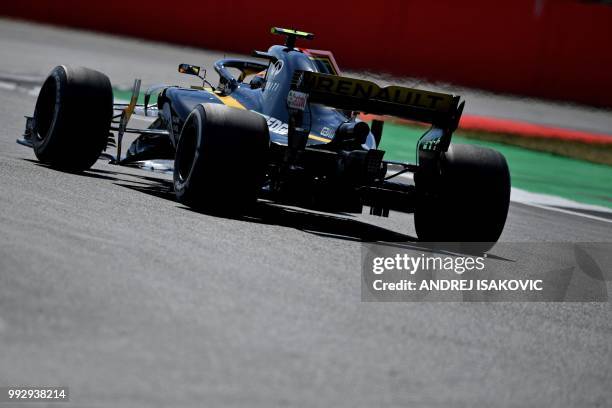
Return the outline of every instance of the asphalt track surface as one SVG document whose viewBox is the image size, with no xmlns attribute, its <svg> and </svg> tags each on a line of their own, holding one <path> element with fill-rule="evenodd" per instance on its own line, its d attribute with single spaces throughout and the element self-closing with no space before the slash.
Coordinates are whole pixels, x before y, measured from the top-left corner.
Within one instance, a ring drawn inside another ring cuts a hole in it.
<svg viewBox="0 0 612 408">
<path fill-rule="evenodd" d="M 414 239 L 412 216 L 393 213 L 391 218 L 330 216 L 267 205 L 258 216 L 248 219 L 225 218 L 191 211 L 174 200 L 167 176 L 135 169 L 117 168 L 99 160 L 93 170 L 81 175 L 59 172 L 36 163 L 33 152 L 13 142 L 23 129 L 23 115 L 31 113 L 36 97 L 18 90 L 0 89 L 0 356 L 0 385 L 69 385 L 73 406 L 145 407 L 158 406 L 345 406 L 508 407 L 577 406 L 609 406 L 612 402 L 612 317 L 610 303 L 364 303 L 360 301 L 360 241 Z M 44 76 L 57 63 L 77 63 L 106 71 L 113 80 L 128 85 L 133 72 L 140 72 L 144 82 L 175 81 L 176 62 L 211 62 L 218 54 L 3 22 L 0 26 L 0 70 Z M 512 203 L 503 241 L 612 241 L 612 224 Z"/>
</svg>

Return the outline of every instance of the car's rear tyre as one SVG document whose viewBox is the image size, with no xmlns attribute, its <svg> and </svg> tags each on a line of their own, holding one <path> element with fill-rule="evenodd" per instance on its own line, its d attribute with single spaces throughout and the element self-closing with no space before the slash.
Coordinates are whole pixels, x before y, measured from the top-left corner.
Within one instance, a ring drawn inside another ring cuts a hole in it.
<svg viewBox="0 0 612 408">
<path fill-rule="evenodd" d="M 113 112 L 113 93 L 109 78 L 100 72 L 82 67 L 57 66 L 53 69 L 41 88 L 35 107 L 34 118 L 35 131 L 33 137 L 33 146 L 35 154 L 40 161 L 54 167 L 68 170 L 79 171 L 90 168 L 97 160 L 106 145 Z"/>
<path fill-rule="evenodd" d="M 477 248 L 486 251 L 499 239 L 504 227 L 508 211 L 510 195 L 510 175 L 505 157 L 495 150 L 467 145 L 451 145 L 448 151 L 442 155 L 438 168 L 439 172 L 435 177 L 429 178 L 421 185 L 417 176 L 416 183 L 418 197 L 415 215 L 415 227 L 418 238 L 422 241 L 431 242 L 476 242 L 485 243 Z"/>
<path fill-rule="evenodd" d="M 263 182 L 268 161 L 269 137 L 267 122 L 261 115 L 248 111 L 217 104 L 200 104 L 195 107 L 186 120 L 181 131 L 176 151 L 174 167 L 174 187 L 176 196 L 179 201 L 193 208 L 232 212 L 246 210 L 256 202 Z"/>
</svg>

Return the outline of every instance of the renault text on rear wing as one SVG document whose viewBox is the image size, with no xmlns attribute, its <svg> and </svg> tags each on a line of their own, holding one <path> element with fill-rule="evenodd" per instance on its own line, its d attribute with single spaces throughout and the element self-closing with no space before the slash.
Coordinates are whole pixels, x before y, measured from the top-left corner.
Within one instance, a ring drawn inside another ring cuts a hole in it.
<svg viewBox="0 0 612 408">
<path fill-rule="evenodd" d="M 341 109 L 375 114 L 396 116 L 401 118 L 439 125 L 443 127 L 456 123 L 460 114 L 459 103 L 459 96 L 398 86 L 381 87 L 371 81 L 306 71 L 296 71 L 293 80 L 292 89 L 307 94 L 309 103 L 318 103 Z"/>
</svg>

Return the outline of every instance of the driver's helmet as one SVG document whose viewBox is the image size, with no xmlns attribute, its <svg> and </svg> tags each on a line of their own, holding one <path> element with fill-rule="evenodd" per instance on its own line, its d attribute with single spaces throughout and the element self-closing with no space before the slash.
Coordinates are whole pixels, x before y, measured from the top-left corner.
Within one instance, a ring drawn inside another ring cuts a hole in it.
<svg viewBox="0 0 612 408">
<path fill-rule="evenodd" d="M 263 87 L 265 80 L 266 69 L 254 75 L 250 82 L 250 88 L 253 89 L 258 89 Z"/>
</svg>

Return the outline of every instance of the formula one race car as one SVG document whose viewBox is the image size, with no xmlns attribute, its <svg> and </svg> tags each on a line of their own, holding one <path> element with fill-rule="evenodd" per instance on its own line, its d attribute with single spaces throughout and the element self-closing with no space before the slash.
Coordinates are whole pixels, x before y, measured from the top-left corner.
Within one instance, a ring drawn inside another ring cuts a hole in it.
<svg viewBox="0 0 612 408">
<path fill-rule="evenodd" d="M 286 36 L 286 44 L 272 46 L 267 52 L 255 51 L 256 60 L 222 59 L 213 65 L 221 80 L 215 87 L 206 80 L 205 71 L 194 65 L 181 64 L 178 72 L 199 76 L 203 85 L 187 88 L 166 85 L 150 87 L 144 95 L 144 104 L 137 104 L 140 82 L 136 79 L 130 104 L 114 103 L 110 81 L 104 74 L 87 68 L 57 66 L 41 87 L 33 117 L 27 119 L 24 137 L 17 142 L 33 148 L 38 159 L 53 167 L 75 171 L 88 170 L 100 157 L 109 157 L 116 165 L 129 165 L 142 160 L 174 159 L 174 188 L 178 201 L 195 208 L 228 211 L 245 211 L 259 198 L 323 211 L 361 213 L 363 206 L 369 206 L 371 214 L 387 217 L 390 210 L 414 213 L 416 233 L 421 241 L 461 241 L 496 242 L 503 230 L 509 206 L 510 178 L 505 158 L 496 151 L 472 146 L 451 144 L 451 136 L 457 127 L 464 105 L 458 96 L 397 86 L 380 87 L 372 82 L 340 76 L 333 56 L 328 52 L 296 48 L 296 39 L 313 39 L 313 34 L 273 27 L 272 33 Z M 360 113 L 403 118 L 432 125 L 417 143 L 417 163 L 390 162 L 383 159 L 385 151 L 379 150 L 384 122 L 378 119 L 369 124 L 359 118 Z M 128 123 L 133 114 L 155 118 L 147 128 L 130 128 Z M 126 133 L 139 134 L 123 158 L 121 141 Z M 414 184 L 396 182 L 393 177 L 406 172 L 414 173 Z M 104 151 L 116 143 L 117 154 L 112 157 Z"/>
</svg>

